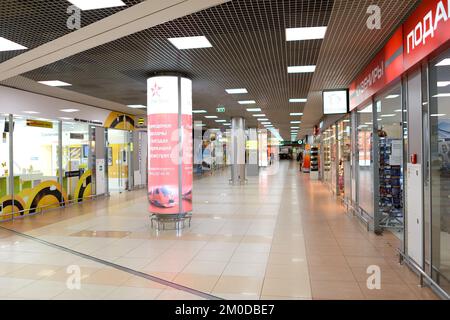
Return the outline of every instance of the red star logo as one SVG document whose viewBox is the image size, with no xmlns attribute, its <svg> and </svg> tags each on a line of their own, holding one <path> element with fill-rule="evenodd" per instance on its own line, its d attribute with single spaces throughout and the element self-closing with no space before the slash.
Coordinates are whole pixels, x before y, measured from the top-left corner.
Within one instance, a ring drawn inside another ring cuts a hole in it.
<svg viewBox="0 0 450 320">
<path fill-rule="evenodd" d="M 155 82 L 153 87 L 151 88 L 152 92 L 152 97 L 158 96 L 159 98 L 160 94 L 160 90 L 163 88 L 161 87 L 159 87 L 157 83 Z"/>
</svg>

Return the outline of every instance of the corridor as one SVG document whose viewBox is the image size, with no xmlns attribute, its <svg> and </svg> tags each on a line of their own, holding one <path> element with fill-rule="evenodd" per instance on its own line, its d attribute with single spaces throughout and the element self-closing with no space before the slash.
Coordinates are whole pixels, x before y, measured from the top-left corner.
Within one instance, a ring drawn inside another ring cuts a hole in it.
<svg viewBox="0 0 450 320">
<path fill-rule="evenodd" d="M 235 187 L 228 184 L 229 172 L 204 177 L 194 182 L 194 209 L 191 227 L 178 234 L 174 231 L 156 231 L 151 229 L 145 190 L 130 192 L 3 224 L 0 233 L 0 299 L 284 299 L 437 299 L 430 289 L 418 287 L 418 278 L 405 267 L 399 265 L 395 249 L 401 244 L 395 236 L 387 232 L 381 237 L 368 232 L 357 218 L 347 213 L 323 183 L 309 180 L 309 176 L 299 173 L 295 162 L 281 161 L 279 167 L 273 167 L 261 172 L 259 177 L 249 177 L 248 185 Z M 367 289 L 367 268 L 373 265 L 381 267 L 381 290 Z M 70 272 L 80 269 L 81 273 L 79 290 L 70 286 Z"/>
</svg>

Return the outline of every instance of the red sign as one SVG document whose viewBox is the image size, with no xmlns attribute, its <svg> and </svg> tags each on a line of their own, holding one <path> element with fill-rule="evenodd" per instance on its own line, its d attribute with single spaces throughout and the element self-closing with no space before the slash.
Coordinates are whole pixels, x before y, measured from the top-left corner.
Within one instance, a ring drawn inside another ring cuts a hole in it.
<svg viewBox="0 0 450 320">
<path fill-rule="evenodd" d="M 402 28 L 399 28 L 383 49 L 377 55 L 371 63 L 366 68 L 355 80 L 350 87 L 350 110 L 354 109 L 377 92 L 401 75 L 403 71 L 403 37 Z"/>
<path fill-rule="evenodd" d="M 407 21 L 403 24 L 404 40 L 404 72 L 423 59 L 450 39 L 450 0 L 427 0 L 422 3 Z"/>
</svg>

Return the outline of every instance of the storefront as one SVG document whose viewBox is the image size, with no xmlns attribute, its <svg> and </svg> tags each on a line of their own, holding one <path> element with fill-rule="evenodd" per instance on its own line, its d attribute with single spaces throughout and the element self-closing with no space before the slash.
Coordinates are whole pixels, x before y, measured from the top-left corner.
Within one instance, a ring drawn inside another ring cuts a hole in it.
<svg viewBox="0 0 450 320">
<path fill-rule="evenodd" d="M 402 242 L 401 255 L 403 260 L 442 296 L 447 298 L 450 291 L 450 89 L 450 4 L 446 1 L 433 0 L 423 2 L 410 17 L 393 35 L 386 45 L 350 86 L 351 128 L 346 130 L 342 121 L 329 128 L 337 138 L 336 150 L 338 159 L 337 186 L 338 194 L 344 193 L 344 197 L 350 200 L 351 206 L 375 233 L 391 230 Z M 332 136 L 324 135 L 324 140 L 329 139 L 331 166 L 331 184 L 333 184 L 333 149 Z M 351 144 L 350 154 L 344 150 Z M 343 170 L 343 190 L 341 174 Z M 324 180 L 328 180 L 324 171 Z M 345 172 L 350 172 L 348 179 Z"/>
</svg>

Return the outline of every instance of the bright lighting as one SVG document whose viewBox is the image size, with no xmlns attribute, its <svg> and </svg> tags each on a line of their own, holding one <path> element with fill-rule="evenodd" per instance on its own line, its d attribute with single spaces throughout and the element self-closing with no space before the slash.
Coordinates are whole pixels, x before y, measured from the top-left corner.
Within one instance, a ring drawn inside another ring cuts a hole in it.
<svg viewBox="0 0 450 320">
<path fill-rule="evenodd" d="M 438 66 L 450 66 L 450 58 L 445 58 L 447 59 L 444 59 L 437 64 L 435 65 Z"/>
<path fill-rule="evenodd" d="M 35 111 L 23 111 L 23 113 L 28 114 L 39 114 L 39 112 Z"/>
<path fill-rule="evenodd" d="M 215 120 L 216 123 L 225 123 L 228 121 L 226 120 Z"/>
<path fill-rule="evenodd" d="M 299 124 L 302 122 L 300 121 L 292 121 L 289 123 L 294 124 Z"/>
<path fill-rule="evenodd" d="M 392 94 L 394 95 L 389 95 L 384 98 L 386 99 L 394 99 L 400 97 L 400 95 L 396 94 Z"/>
<path fill-rule="evenodd" d="M 271 125 L 271 122 L 263 122 L 260 124 L 265 125 Z"/>
<path fill-rule="evenodd" d="M 205 110 L 193 110 L 192 113 L 195 114 L 207 113 L 207 111 Z"/>
<path fill-rule="evenodd" d="M 266 117 L 266 114 L 254 114 L 253 117 Z"/>
<path fill-rule="evenodd" d="M 247 100 L 243 101 L 238 101 L 239 104 L 244 105 L 252 104 L 256 104 L 256 101 L 252 100 Z"/>
<path fill-rule="evenodd" d="M 270 119 L 264 118 L 258 118 L 257 120 L 261 122 L 262 121 L 267 121 Z"/>
<path fill-rule="evenodd" d="M 393 114 L 384 114 L 380 116 L 383 118 L 390 117 L 394 117 L 397 115 Z"/>
<path fill-rule="evenodd" d="M 307 101 L 307 99 L 303 98 L 292 98 L 294 99 L 289 99 L 289 102 L 292 103 L 306 103 Z"/>
<path fill-rule="evenodd" d="M 205 118 L 210 119 L 216 119 L 219 117 L 215 116 L 205 116 Z"/>
<path fill-rule="evenodd" d="M 446 114 L 431 114 L 430 117 L 441 117 L 446 116 Z"/>
<path fill-rule="evenodd" d="M 49 86 L 56 87 L 67 86 L 71 86 L 71 84 L 62 81 L 56 80 L 53 80 L 49 81 L 39 81 L 38 83 Z"/>
<path fill-rule="evenodd" d="M 290 113 L 290 116 L 303 116 L 303 113 Z"/>
<path fill-rule="evenodd" d="M 301 127 L 291 127 L 291 129 L 299 129 Z"/>
<path fill-rule="evenodd" d="M 168 39 L 172 44 L 180 50 L 190 49 L 209 48 L 213 46 L 211 44 L 206 37 L 202 36 L 197 36 L 195 37 L 190 37 L 170 38 Z"/>
<path fill-rule="evenodd" d="M 136 109 L 143 109 L 147 108 L 146 106 L 142 105 L 128 105 L 129 108 Z"/>
<path fill-rule="evenodd" d="M 305 40 L 322 39 L 324 38 L 326 33 L 327 27 L 307 27 L 303 28 L 287 28 L 286 31 L 286 41 L 300 41 Z"/>
<path fill-rule="evenodd" d="M 288 73 L 311 73 L 315 71 L 316 67 L 315 65 L 311 65 L 307 66 L 292 66 L 288 67 Z"/>
<path fill-rule="evenodd" d="M 450 81 L 438 81 L 437 84 L 438 87 L 443 88 L 441 87 L 446 87 L 450 85 Z"/>
<path fill-rule="evenodd" d="M 107 8 L 123 6 L 125 6 L 124 2 L 120 0 L 68 0 L 68 1 L 82 10 L 89 10 Z"/>
<path fill-rule="evenodd" d="M 28 49 L 28 48 L 14 42 L 2 37 L 0 37 L 0 52 L 4 51 L 23 50 Z"/>
<path fill-rule="evenodd" d="M 248 93 L 247 89 L 243 88 L 238 88 L 240 89 L 226 89 L 226 92 L 229 94 L 244 94 Z"/>
<path fill-rule="evenodd" d="M 432 97 L 436 98 L 449 97 L 450 97 L 450 93 L 440 93 L 442 94 L 438 94 Z"/>
<path fill-rule="evenodd" d="M 246 110 L 249 112 L 260 112 L 261 110 L 261 108 L 247 108 Z"/>
</svg>

